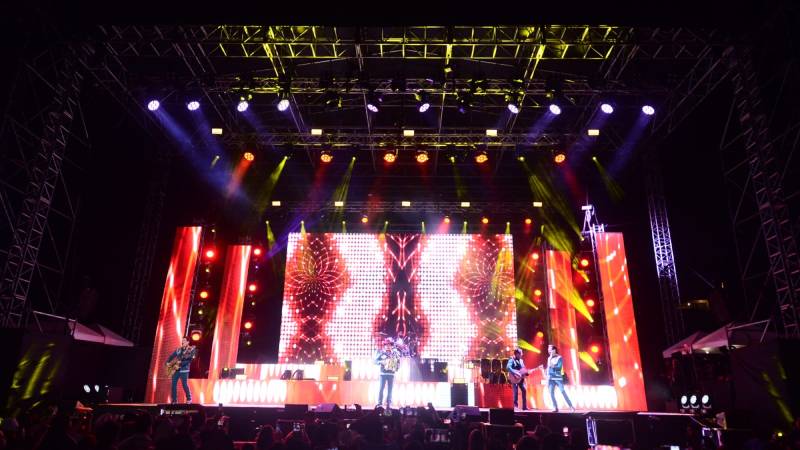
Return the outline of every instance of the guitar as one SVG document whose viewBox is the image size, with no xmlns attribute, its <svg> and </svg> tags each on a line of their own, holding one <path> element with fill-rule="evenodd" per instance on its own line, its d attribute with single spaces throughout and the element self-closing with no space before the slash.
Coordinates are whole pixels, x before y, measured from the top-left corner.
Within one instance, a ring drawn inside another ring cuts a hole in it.
<svg viewBox="0 0 800 450">
<path fill-rule="evenodd" d="M 526 377 L 530 374 L 531 370 L 524 368 L 518 370 L 519 374 L 509 371 L 507 376 L 508 380 L 511 384 L 517 384 L 521 383 L 524 379 Z"/>
<path fill-rule="evenodd" d="M 172 361 L 167 363 L 166 362 L 167 370 L 167 375 L 171 378 L 180 368 L 181 362 L 180 358 L 177 358 Z"/>
</svg>

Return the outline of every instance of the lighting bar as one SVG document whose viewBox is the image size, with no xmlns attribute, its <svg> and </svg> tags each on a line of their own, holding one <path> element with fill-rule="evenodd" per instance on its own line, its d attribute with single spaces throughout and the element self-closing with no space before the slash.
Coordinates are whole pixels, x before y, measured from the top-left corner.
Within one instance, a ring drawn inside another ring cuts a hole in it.
<svg viewBox="0 0 800 450">
<path fill-rule="evenodd" d="M 404 129 L 403 132 L 403 136 L 406 137 L 413 137 L 414 135 L 414 130 L 412 129 Z"/>
<path fill-rule="evenodd" d="M 223 133 L 223 129 L 221 128 L 212 127 L 211 130 L 211 134 L 214 135 L 222 135 Z"/>
<path fill-rule="evenodd" d="M 337 207 L 343 207 L 344 205 L 344 201 L 334 201 L 334 206 Z"/>
<path fill-rule="evenodd" d="M 498 130 L 496 129 L 487 129 L 486 132 L 486 136 L 492 137 L 496 137 L 498 134 Z"/>
<path fill-rule="evenodd" d="M 600 134 L 600 130 L 598 129 L 588 129 L 587 131 L 587 135 L 590 136 L 599 136 Z"/>
<path fill-rule="evenodd" d="M 272 206 L 278 207 L 281 206 L 281 201 L 277 200 L 274 200 L 271 202 Z"/>
<path fill-rule="evenodd" d="M 411 202 L 409 201 L 401 201 L 401 206 L 405 207 L 409 207 L 411 206 Z"/>
<path fill-rule="evenodd" d="M 311 130 L 311 135 L 316 136 L 321 136 L 323 133 L 323 129 L 313 128 Z"/>
<path fill-rule="evenodd" d="M 466 201 L 464 201 L 460 203 L 460 206 L 463 208 L 469 208 L 470 206 L 470 202 Z"/>
<path fill-rule="evenodd" d="M 534 201 L 533 203 L 533 207 L 539 208 L 543 207 L 543 203 L 540 201 Z"/>
</svg>

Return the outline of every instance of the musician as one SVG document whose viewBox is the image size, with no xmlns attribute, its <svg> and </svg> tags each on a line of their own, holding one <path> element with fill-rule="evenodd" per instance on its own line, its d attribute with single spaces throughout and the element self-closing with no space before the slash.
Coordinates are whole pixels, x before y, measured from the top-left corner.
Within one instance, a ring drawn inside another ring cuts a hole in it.
<svg viewBox="0 0 800 450">
<path fill-rule="evenodd" d="M 563 360 L 562 356 L 558 354 L 557 348 L 552 344 L 548 346 L 548 354 L 549 354 L 545 371 L 545 377 L 547 380 L 553 407 L 555 412 L 558 412 L 558 407 L 555 396 L 555 388 L 558 387 L 560 391 L 571 411 L 575 412 L 575 410 L 564 388 L 564 377 Z"/>
<path fill-rule="evenodd" d="M 195 346 L 190 346 L 190 341 L 188 337 L 183 336 L 181 346 L 170 355 L 167 360 L 167 365 L 174 361 L 179 361 L 179 366 L 177 371 L 172 375 L 171 394 L 171 403 L 177 403 L 177 386 L 178 380 L 180 380 L 185 394 L 187 403 L 191 403 L 192 399 L 191 392 L 188 385 L 189 371 L 190 362 L 197 356 L 197 350 Z"/>
<path fill-rule="evenodd" d="M 515 349 L 513 358 L 509 359 L 507 365 L 507 369 L 509 373 L 516 375 L 521 379 L 518 383 L 512 383 L 514 409 L 518 409 L 518 391 L 521 391 L 523 410 L 527 410 L 527 394 L 524 377 L 527 375 L 527 370 L 522 359 L 522 350 L 518 348 Z"/>
<path fill-rule="evenodd" d="M 400 353 L 394 346 L 394 342 L 391 338 L 387 338 L 384 342 L 384 348 L 378 352 L 375 363 L 381 366 L 381 375 L 378 402 L 379 405 L 382 404 L 384 389 L 388 384 L 388 392 L 386 398 L 386 404 L 387 410 L 390 408 L 394 377 L 399 365 Z"/>
</svg>

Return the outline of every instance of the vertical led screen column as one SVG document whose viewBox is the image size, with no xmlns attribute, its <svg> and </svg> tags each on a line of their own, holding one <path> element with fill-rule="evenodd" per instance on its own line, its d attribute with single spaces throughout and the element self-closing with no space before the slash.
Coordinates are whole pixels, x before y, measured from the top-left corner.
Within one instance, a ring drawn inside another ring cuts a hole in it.
<svg viewBox="0 0 800 450">
<path fill-rule="evenodd" d="M 506 356 L 515 346 L 517 337 L 514 292 L 513 245 L 511 235 L 391 234 L 334 234 L 295 233 L 289 234 L 279 351 L 279 361 L 283 363 L 337 362 L 371 359 L 382 338 L 393 337 L 404 354 L 449 361 Z"/>
<path fill-rule="evenodd" d="M 551 343 L 557 347 L 563 358 L 564 364 L 564 370 L 569 378 L 575 384 L 581 384 L 578 357 L 579 348 L 576 327 L 576 293 L 573 283 L 571 261 L 568 252 L 549 250 L 546 252 L 547 258 L 548 286 L 547 301 L 550 312 L 551 328 L 552 332 Z"/>
<path fill-rule="evenodd" d="M 186 331 L 186 325 L 193 281 L 197 264 L 202 231 L 202 227 L 180 227 L 177 231 L 169 267 L 167 273 L 153 348 L 145 398 L 147 402 L 166 402 L 170 387 L 170 381 L 166 374 L 165 362 L 170 353 L 180 346 L 180 342 Z"/>
<path fill-rule="evenodd" d="M 251 245 L 236 245 L 228 247 L 224 274 L 220 293 L 212 346 L 209 377 L 213 379 L 219 376 L 222 368 L 235 366 L 237 355 L 241 320 L 246 289 L 247 276 L 251 251 Z"/>
<path fill-rule="evenodd" d="M 643 410 L 647 409 L 636 326 L 631 292 L 627 269 L 627 262 L 622 233 L 596 233 L 597 259 L 599 267 L 607 329 L 611 364 L 614 382 L 618 395 L 620 409 Z"/>
</svg>

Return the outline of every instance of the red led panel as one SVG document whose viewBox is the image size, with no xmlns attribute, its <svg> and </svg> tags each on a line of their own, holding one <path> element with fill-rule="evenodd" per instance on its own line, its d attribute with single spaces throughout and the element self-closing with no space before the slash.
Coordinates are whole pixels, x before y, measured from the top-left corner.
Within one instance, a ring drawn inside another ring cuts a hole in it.
<svg viewBox="0 0 800 450">
<path fill-rule="evenodd" d="M 247 279 L 251 249 L 250 245 L 237 245 L 228 247 L 216 318 L 209 371 L 211 377 L 217 377 L 224 367 L 235 367 L 236 362 L 242 313 L 247 284 Z"/>
<path fill-rule="evenodd" d="M 402 338 L 420 357 L 451 361 L 507 355 L 516 343 L 516 323 L 514 293 L 513 247 L 510 235 L 482 236 L 478 235 L 370 234 L 293 234 L 289 235 L 279 355 L 281 363 L 340 362 L 347 360 L 371 359 L 382 337 Z"/>
<path fill-rule="evenodd" d="M 597 256 L 604 303 L 611 364 L 615 388 L 618 393 L 619 409 L 634 410 L 646 410 L 647 408 L 633 305 L 627 269 L 627 262 L 622 233 L 598 233 L 596 237 L 597 245 Z"/>
<path fill-rule="evenodd" d="M 546 253 L 546 261 L 548 282 L 547 303 L 550 311 L 551 339 L 548 343 L 556 346 L 564 361 L 564 369 L 570 381 L 575 384 L 580 384 L 580 370 L 578 358 L 579 351 L 576 328 L 576 311 L 569 299 L 573 299 L 577 294 L 572 282 L 572 269 L 570 257 L 568 252 L 549 250 Z"/>
<path fill-rule="evenodd" d="M 189 305 L 191 301 L 190 295 L 197 263 L 202 227 L 180 227 L 177 231 L 164 289 L 154 343 L 145 397 L 146 402 L 167 402 L 171 382 L 166 373 L 165 362 L 170 353 L 180 346 L 181 340 L 186 332 L 186 324 Z"/>
</svg>

